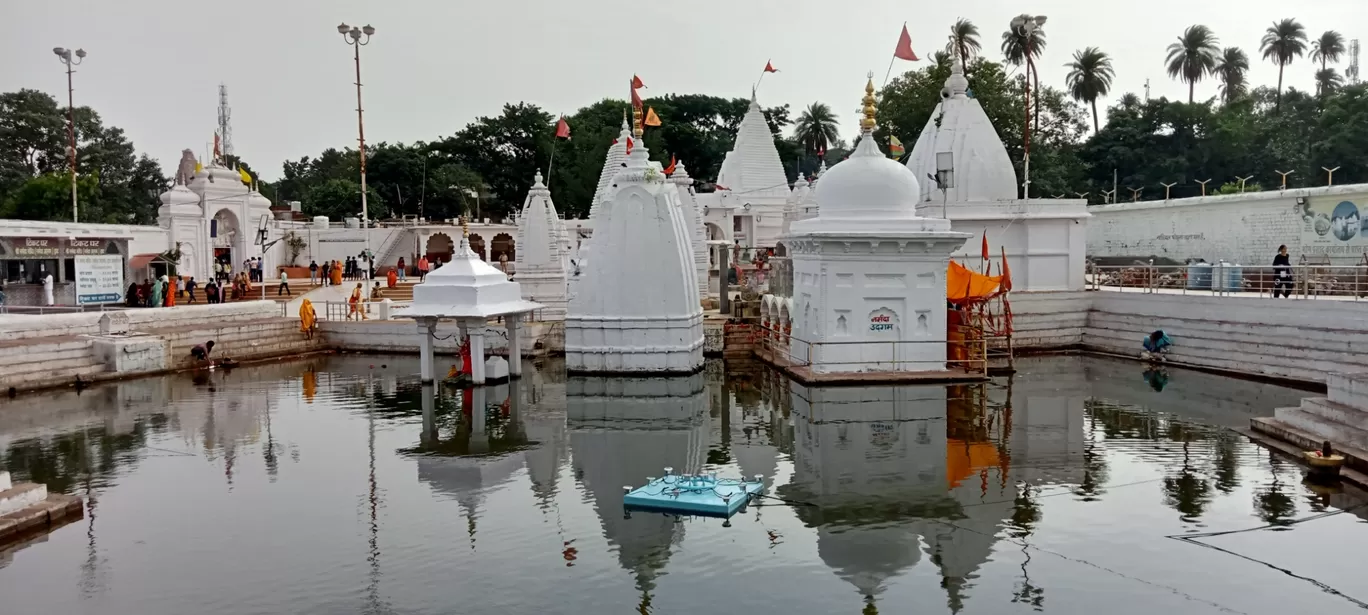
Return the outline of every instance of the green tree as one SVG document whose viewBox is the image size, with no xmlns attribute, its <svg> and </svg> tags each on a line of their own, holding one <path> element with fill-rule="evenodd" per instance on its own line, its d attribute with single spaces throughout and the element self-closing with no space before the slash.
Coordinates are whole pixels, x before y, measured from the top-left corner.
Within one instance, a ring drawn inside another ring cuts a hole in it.
<svg viewBox="0 0 1368 615">
<path fill-rule="evenodd" d="M 1111 60 L 1109 56 L 1095 47 L 1089 47 L 1082 50 L 1076 51 L 1072 62 L 1065 65 L 1070 71 L 1065 79 L 1072 98 L 1090 105 L 1093 117 L 1094 133 L 1099 129 L 1096 99 L 1109 93 L 1114 76 Z"/>
<path fill-rule="evenodd" d="M 1320 61 L 1322 70 L 1326 70 L 1329 63 L 1337 63 L 1346 51 L 1344 38 L 1338 31 L 1328 30 L 1321 35 L 1317 40 L 1312 41 L 1310 58 L 1312 62 Z"/>
<path fill-rule="evenodd" d="M 960 60 L 966 71 L 969 70 L 970 62 L 981 50 L 981 44 L 979 40 L 980 33 L 978 27 L 969 20 L 960 18 L 950 28 L 950 38 L 945 47 L 947 53 L 958 55 Z"/>
<path fill-rule="evenodd" d="M 804 153 L 810 154 L 826 150 L 830 144 L 836 142 L 839 138 L 838 117 L 826 103 L 813 102 L 803 111 L 795 125 L 794 135 L 802 147 Z"/>
<path fill-rule="evenodd" d="M 351 179 L 332 178 L 309 187 L 303 202 L 306 211 L 315 215 L 323 215 L 335 220 L 342 220 L 348 217 L 360 217 L 361 209 L 359 182 Z M 367 196 L 367 206 L 369 217 L 373 219 L 384 218 L 386 211 L 385 200 L 376 191 L 374 187 L 368 185 Z"/>
<path fill-rule="evenodd" d="M 22 173 L 23 179 L 42 173 L 65 168 L 65 146 L 67 139 L 65 124 L 65 110 L 58 107 L 56 100 L 46 93 L 29 89 L 23 89 L 16 92 L 0 94 L 0 164 L 3 171 Z"/>
<path fill-rule="evenodd" d="M 1217 38 L 1207 26 L 1198 24 L 1188 27 L 1182 36 L 1178 37 L 1178 41 L 1169 46 L 1166 62 L 1169 76 L 1189 84 L 1189 103 L 1194 102 L 1195 84 L 1213 71 L 1216 64 L 1216 56 L 1219 51 Z"/>
<path fill-rule="evenodd" d="M 1222 100 L 1228 104 L 1232 101 L 1246 92 L 1246 74 L 1250 67 L 1248 57 L 1244 51 L 1237 47 L 1226 47 L 1213 68 L 1213 72 L 1222 83 L 1221 90 Z"/>
<path fill-rule="evenodd" d="M 1340 88 L 1343 84 L 1343 79 L 1333 67 L 1316 71 L 1315 77 L 1318 95 L 1324 96 Z"/>
<path fill-rule="evenodd" d="M 489 191 L 490 200 L 482 205 L 483 216 L 503 217 L 520 207 L 531 180 L 538 169 L 545 169 L 551 152 L 555 117 L 534 105 L 521 102 L 505 104 L 500 115 L 479 118 L 452 136 L 432 143 L 434 151 L 450 156 L 452 160 L 480 175 Z"/>
<path fill-rule="evenodd" d="M 1017 30 L 1009 29 L 1002 34 L 1001 50 L 1008 64 L 1019 67 L 1026 65 L 1030 72 L 1030 79 L 1034 81 L 1034 87 L 1032 95 L 1039 99 L 1040 93 L 1040 83 L 1035 61 L 1041 57 L 1047 44 L 1046 35 L 1042 28 L 1023 29 Z M 1034 123 L 1033 130 L 1039 131 L 1039 106 L 1034 112 Z M 1023 20 L 1033 19 L 1030 15 L 1023 14 L 1018 17 Z"/>
<path fill-rule="evenodd" d="M 16 190 L 11 193 L 0 208 L 0 218 L 9 218 L 29 220 L 71 220 L 71 187 L 69 175 L 58 172 L 39 175 L 28 180 Z M 99 194 L 99 179 L 93 175 L 80 175 L 77 181 L 77 200 L 82 203 L 93 203 Z"/>
<path fill-rule="evenodd" d="M 1279 76 L 1277 88 L 1277 99 L 1276 108 L 1281 110 L 1283 74 L 1285 66 L 1291 63 L 1294 58 L 1303 56 L 1307 46 L 1307 36 L 1304 26 L 1291 17 L 1274 23 L 1266 30 L 1261 42 L 1260 49 L 1264 58 L 1276 64 L 1279 69 Z"/>
</svg>

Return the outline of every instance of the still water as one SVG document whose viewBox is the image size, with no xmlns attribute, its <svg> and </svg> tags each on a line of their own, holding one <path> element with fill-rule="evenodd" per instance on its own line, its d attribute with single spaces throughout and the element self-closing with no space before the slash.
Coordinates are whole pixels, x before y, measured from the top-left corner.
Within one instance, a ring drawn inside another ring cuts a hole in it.
<svg viewBox="0 0 1368 615">
<path fill-rule="evenodd" d="M 1132 363 L 1081 357 L 1024 359 L 1016 376 L 981 386 L 806 389 L 756 365 L 715 363 L 697 377 L 653 380 L 567 379 L 557 363 L 530 365 L 527 379 L 472 394 L 418 386 L 415 362 L 406 358 L 336 356 L 212 373 L 198 380 L 183 374 L 0 403 L 0 468 L 87 499 L 85 517 L 40 539 L 0 551 L 0 608 L 5 614 L 362 613 L 1170 613 L 1347 613 L 1368 608 L 1360 561 L 1368 548 L 1368 512 L 1359 493 L 1319 494 L 1302 485 L 1301 470 L 1229 431 L 1309 393 L 1179 370 L 1156 377 Z M 732 476 L 762 474 L 773 497 L 725 522 L 622 511 L 622 488 L 661 474 L 664 467 Z"/>
</svg>

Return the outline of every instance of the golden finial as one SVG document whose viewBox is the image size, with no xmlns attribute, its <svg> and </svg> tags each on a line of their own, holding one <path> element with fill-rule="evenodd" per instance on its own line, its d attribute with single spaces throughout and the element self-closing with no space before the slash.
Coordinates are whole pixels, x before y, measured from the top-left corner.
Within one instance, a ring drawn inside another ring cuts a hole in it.
<svg viewBox="0 0 1368 615">
<path fill-rule="evenodd" d="M 860 123 L 863 132 L 872 132 L 876 125 L 876 117 L 877 111 L 876 107 L 875 88 L 872 81 L 872 73 L 870 73 L 868 79 L 863 100 L 863 117 Z"/>
<path fill-rule="evenodd" d="M 463 237 L 468 240 L 470 234 L 469 231 L 468 219 L 463 215 L 460 219 L 462 228 Z"/>
<path fill-rule="evenodd" d="M 642 109 L 638 106 L 634 106 L 632 111 L 633 121 L 633 131 L 635 136 L 639 139 L 643 136 L 644 132 L 643 121 L 643 114 Z"/>
</svg>

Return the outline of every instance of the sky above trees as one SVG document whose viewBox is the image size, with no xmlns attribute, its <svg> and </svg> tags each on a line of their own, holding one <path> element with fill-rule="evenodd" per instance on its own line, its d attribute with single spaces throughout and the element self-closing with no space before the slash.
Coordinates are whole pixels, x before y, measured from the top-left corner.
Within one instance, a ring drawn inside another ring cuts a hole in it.
<svg viewBox="0 0 1368 615">
<path fill-rule="evenodd" d="M 1156 0 L 1142 5 L 1053 0 L 1027 5 L 990 0 L 967 3 L 913 3 L 872 0 L 850 10 L 826 3 L 743 3 L 702 0 L 687 5 L 598 0 L 571 3 L 536 0 L 508 3 L 368 3 L 357 0 L 287 3 L 244 0 L 226 6 L 131 0 L 116 3 L 76 0 L 65 3 L 19 3 L 9 7 L 9 23 L 24 24 L 0 40 L 0 92 L 34 88 L 65 100 L 65 77 L 51 47 L 83 47 L 91 54 L 76 75 L 76 103 L 98 109 L 105 123 L 118 126 L 170 174 L 181 149 L 205 150 L 215 127 L 216 85 L 229 85 L 236 151 L 271 181 L 283 177 L 282 161 L 356 144 L 352 55 L 335 31 L 337 22 L 372 23 L 378 30 L 373 43 L 362 51 L 369 139 L 408 143 L 456 133 L 477 117 L 498 115 L 506 102 L 526 101 L 551 114 L 571 113 L 606 97 L 625 98 L 627 80 L 638 73 L 649 87 L 643 94 L 698 93 L 730 99 L 746 96 L 767 60 L 782 72 L 767 76 L 759 92 L 762 105 L 800 109 L 814 101 L 827 102 L 840 118 L 843 135 L 854 134 L 861 88 L 870 70 L 880 84 L 903 21 L 907 21 L 916 51 L 924 57 L 943 46 L 951 24 L 960 17 L 974 21 L 982 33 L 984 56 L 999 61 L 998 40 L 1011 17 L 1027 9 L 1047 16 L 1048 48 L 1038 63 L 1042 84 L 1062 89 L 1074 51 L 1095 46 L 1112 57 L 1115 79 L 1109 95 L 1097 102 L 1102 116 L 1127 91 L 1142 96 L 1148 79 L 1152 96 L 1186 100 L 1188 85 L 1166 77 L 1165 50 L 1190 24 L 1208 25 L 1224 46 L 1239 46 L 1250 55 L 1250 87 L 1276 84 L 1279 67 L 1260 58 L 1259 41 L 1272 22 L 1295 16 L 1313 39 L 1326 29 L 1338 29 L 1350 40 L 1364 22 L 1361 0 L 1325 0 L 1291 5 L 1271 0 L 1245 0 L 1236 10 L 1226 4 Z M 1285 68 L 1284 87 L 1314 93 L 1316 65 L 1303 56 Z M 1218 96 L 1220 82 L 1211 78 L 1195 84 L 1196 101 Z M 621 22 L 640 22 L 639 34 L 625 34 Z M 894 73 L 927 65 L 897 62 Z"/>
</svg>

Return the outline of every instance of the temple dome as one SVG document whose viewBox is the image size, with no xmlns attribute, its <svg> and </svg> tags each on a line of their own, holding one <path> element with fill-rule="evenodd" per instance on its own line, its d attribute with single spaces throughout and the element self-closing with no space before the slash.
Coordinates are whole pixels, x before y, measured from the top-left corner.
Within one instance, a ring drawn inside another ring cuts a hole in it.
<svg viewBox="0 0 1368 615">
<path fill-rule="evenodd" d="M 937 153 L 951 152 L 954 171 L 954 185 L 945 197 L 950 202 L 1016 200 L 1018 187 L 1015 169 L 995 128 L 978 101 L 968 96 L 968 85 L 960 62 L 956 60 L 942 90 L 942 100 L 928 120 L 913 147 L 906 166 L 918 179 L 936 175 Z M 928 179 L 921 188 L 919 201 L 941 199 L 939 188 Z"/>
<path fill-rule="evenodd" d="M 816 187 L 816 200 L 820 204 L 822 217 L 882 217 L 892 213 L 901 214 L 897 217 L 914 216 L 920 192 L 917 180 L 909 170 L 897 162 L 884 156 L 879 150 L 871 134 L 864 134 L 854 154 L 825 173 Z"/>
<path fill-rule="evenodd" d="M 159 216 L 202 216 L 204 212 L 199 208 L 200 197 L 182 184 L 177 184 L 167 191 L 161 194 L 159 198 L 161 205 L 158 212 Z"/>
</svg>

